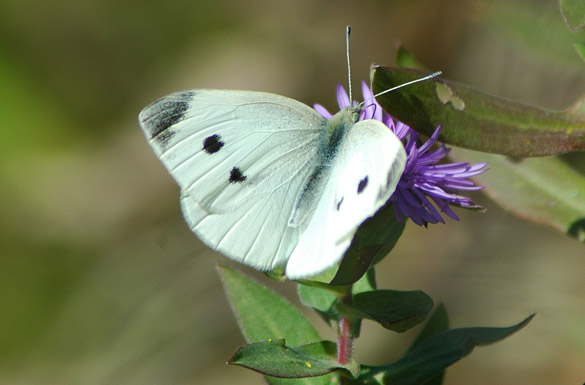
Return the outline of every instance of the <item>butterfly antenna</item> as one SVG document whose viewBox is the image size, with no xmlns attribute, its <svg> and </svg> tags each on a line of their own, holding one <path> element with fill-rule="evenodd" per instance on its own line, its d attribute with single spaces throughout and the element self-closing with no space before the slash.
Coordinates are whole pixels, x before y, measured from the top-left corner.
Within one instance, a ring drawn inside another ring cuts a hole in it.
<svg viewBox="0 0 585 385">
<path fill-rule="evenodd" d="M 348 25 L 346 28 L 346 55 L 347 59 L 348 77 L 348 86 L 349 94 L 350 108 L 353 103 L 352 94 L 351 68 L 350 59 L 350 39 L 351 27 Z"/>
<path fill-rule="evenodd" d="M 402 84 L 383 91 L 375 95 L 374 94 L 374 98 L 398 89 L 404 87 L 420 82 L 421 82 L 432 79 L 436 77 L 441 75 L 442 73 L 441 71 L 437 71 L 427 76 L 407 82 Z"/>
</svg>

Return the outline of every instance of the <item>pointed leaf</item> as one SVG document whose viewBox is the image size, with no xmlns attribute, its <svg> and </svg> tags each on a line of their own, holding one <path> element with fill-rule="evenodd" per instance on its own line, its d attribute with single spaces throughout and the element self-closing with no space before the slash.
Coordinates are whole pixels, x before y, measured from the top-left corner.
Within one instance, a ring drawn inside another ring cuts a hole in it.
<svg viewBox="0 0 585 385">
<path fill-rule="evenodd" d="M 423 342 L 423 341 L 436 334 L 449 329 L 449 319 L 444 305 L 441 302 L 438 306 L 427 322 L 424 327 L 410 347 L 408 351 L 411 351 Z M 445 370 L 442 370 L 428 381 L 423 384 L 426 385 L 441 385 L 443 382 L 445 374 Z"/>
<path fill-rule="evenodd" d="M 580 240 L 585 242 L 585 176 L 573 169 L 561 159 L 555 157 L 514 160 L 506 157 L 469 151 L 461 149 L 454 149 L 451 155 L 457 159 L 472 162 L 488 162 L 490 170 L 476 178 L 479 184 L 485 187 L 485 192 L 501 206 L 523 219 L 546 225 L 566 233 Z"/>
<path fill-rule="evenodd" d="M 522 328 L 535 316 L 532 315 L 516 325 L 504 328 L 479 327 L 455 329 L 440 332 L 425 340 L 414 349 L 398 360 L 388 365 L 371 370 L 368 374 L 370 376 L 380 372 L 384 372 L 384 384 L 393 385 L 419 385 L 429 381 L 446 368 L 472 352 L 475 347 L 490 344 L 504 339 Z"/>
<path fill-rule="evenodd" d="M 423 341 L 436 334 L 443 331 L 448 330 L 449 326 L 449 319 L 444 305 L 440 303 L 427 322 L 410 347 L 408 351 L 411 351 L 423 342 Z"/>
<path fill-rule="evenodd" d="M 228 298 L 244 335 L 248 341 L 255 342 L 273 339 L 286 338 L 292 345 L 300 345 L 318 341 L 320 337 L 313 326 L 302 313 L 286 300 L 273 292 L 237 271 L 228 267 L 219 265 L 218 269 Z"/>
<path fill-rule="evenodd" d="M 573 32 L 577 32 L 585 29 L 585 2 L 582 0 L 560 0 L 560 6 L 563 17 L 567 25 Z"/>
<path fill-rule="evenodd" d="M 344 371 L 348 375 L 354 377 L 359 373 L 359 365 L 354 359 L 348 365 L 342 365 L 337 362 L 337 352 L 336 343 L 329 341 L 322 341 L 297 347 L 290 347 L 285 345 L 285 340 L 279 339 L 245 345 L 239 348 L 234 354 L 228 363 L 243 366 L 269 376 L 281 378 L 299 378 L 321 376 L 336 371 Z"/>
<path fill-rule="evenodd" d="M 390 115 L 422 133 L 431 136 L 437 126 L 442 125 L 441 140 L 446 143 L 465 148 L 519 157 L 551 155 L 585 149 L 585 117 L 582 113 L 582 109 L 573 108 L 564 112 L 551 112 L 514 102 L 478 91 L 464 85 L 453 82 L 442 77 L 436 80 L 419 83 L 379 96 L 378 101 Z M 412 69 L 374 66 L 372 70 L 374 92 L 377 93 L 403 83 L 426 76 L 429 72 Z"/>
<path fill-rule="evenodd" d="M 414 68 L 425 69 L 425 66 L 413 55 L 401 45 L 399 45 L 396 50 L 396 61 L 397 65 L 401 67 Z"/>
<path fill-rule="evenodd" d="M 316 330 L 306 317 L 287 301 L 273 292 L 240 273 L 226 266 L 218 265 L 218 270 L 220 274 L 224 288 L 243 334 L 247 341 L 254 342 L 268 340 L 272 338 L 285 338 L 295 345 L 301 345 L 321 340 Z M 270 377 L 264 377 L 270 385 L 327 385 L 331 382 L 328 375 L 324 377 L 310 378 L 294 380 L 286 380 Z"/>
<path fill-rule="evenodd" d="M 369 268 L 372 263 L 376 263 L 390 252 L 397 242 L 401 235 L 404 229 L 406 221 L 399 222 L 396 218 L 393 206 L 391 202 L 387 202 L 375 215 L 364 222 L 358 229 L 350 246 L 346 252 L 337 273 L 330 284 L 333 285 L 347 285 L 352 284 L 361 278 Z"/>
<path fill-rule="evenodd" d="M 417 325 L 423 321 L 431 310 L 433 305 L 432 299 L 422 291 L 374 290 L 376 291 L 363 292 L 355 295 L 351 306 L 340 303 L 336 305 L 339 311 L 351 318 L 367 318 L 375 321 L 381 324 L 384 328 L 398 332 L 403 332 Z"/>
</svg>

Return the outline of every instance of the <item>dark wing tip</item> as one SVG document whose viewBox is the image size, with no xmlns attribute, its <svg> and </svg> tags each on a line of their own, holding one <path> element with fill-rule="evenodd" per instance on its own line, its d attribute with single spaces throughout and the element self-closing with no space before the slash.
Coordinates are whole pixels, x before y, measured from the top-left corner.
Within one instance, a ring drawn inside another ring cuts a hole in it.
<svg viewBox="0 0 585 385">
<path fill-rule="evenodd" d="M 167 141 L 169 136 L 166 132 L 170 127 L 183 120 L 191 102 L 196 93 L 195 91 L 183 91 L 169 95 L 157 100 L 146 107 L 141 111 L 138 118 L 140 126 L 149 140 L 157 140 L 157 138 L 163 141 Z"/>
</svg>

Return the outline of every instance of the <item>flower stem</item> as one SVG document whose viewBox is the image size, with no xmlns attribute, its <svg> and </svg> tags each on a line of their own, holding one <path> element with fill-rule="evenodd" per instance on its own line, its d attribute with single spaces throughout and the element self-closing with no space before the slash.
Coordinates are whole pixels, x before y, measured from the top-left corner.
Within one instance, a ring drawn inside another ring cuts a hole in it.
<svg viewBox="0 0 585 385">
<path fill-rule="evenodd" d="M 344 317 L 342 317 L 339 322 L 339 329 L 337 345 L 338 349 L 338 360 L 339 364 L 344 365 L 348 364 L 351 358 L 353 340 L 350 329 L 351 329 L 350 320 Z"/>
<path fill-rule="evenodd" d="M 353 345 L 352 324 L 352 320 L 341 314 L 339 321 L 337 346 L 338 354 L 337 356 L 339 364 L 344 365 L 348 364 L 351 359 Z M 352 287 L 350 284 L 343 295 L 339 299 L 343 304 L 351 305 L 353 301 L 352 294 Z"/>
</svg>

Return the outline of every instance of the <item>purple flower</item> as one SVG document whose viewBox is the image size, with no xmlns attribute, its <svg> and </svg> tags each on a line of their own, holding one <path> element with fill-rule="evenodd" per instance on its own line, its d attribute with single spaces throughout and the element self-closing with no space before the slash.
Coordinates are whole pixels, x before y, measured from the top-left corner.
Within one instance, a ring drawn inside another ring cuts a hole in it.
<svg viewBox="0 0 585 385">
<path fill-rule="evenodd" d="M 431 150 L 439 137 L 441 126 L 437 128 L 429 140 L 418 146 L 419 134 L 408 126 L 395 120 L 385 112 L 375 99 L 372 90 L 362 81 L 362 91 L 364 99 L 364 107 L 359 116 L 359 120 L 374 119 L 383 123 L 391 129 L 403 142 L 407 156 L 406 166 L 396 189 L 391 198 L 394 203 L 395 212 L 399 220 L 408 217 L 416 224 L 425 226 L 429 223 L 445 222 L 442 213 L 455 220 L 459 218 L 449 205 L 453 205 L 472 209 L 483 209 L 469 198 L 458 194 L 457 191 L 471 191 L 480 190 L 482 186 L 476 186 L 469 178 L 485 172 L 487 163 L 471 164 L 462 162 L 458 163 L 438 163 L 451 151 L 443 143 L 439 148 Z M 342 86 L 338 84 L 337 91 L 338 104 L 341 109 L 350 107 L 349 97 Z M 323 106 L 316 104 L 313 108 L 323 116 L 327 118 L 333 116 Z"/>
</svg>

